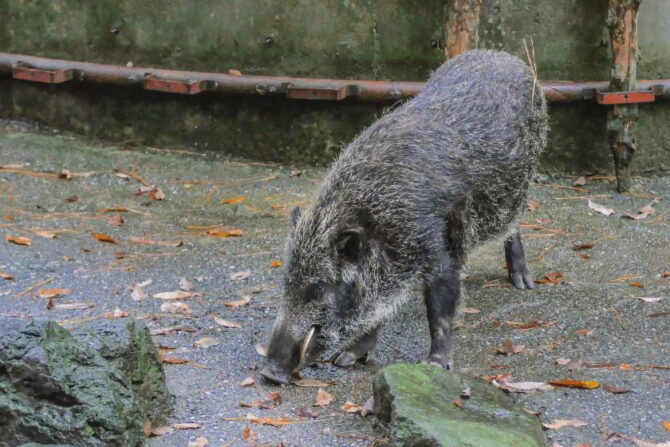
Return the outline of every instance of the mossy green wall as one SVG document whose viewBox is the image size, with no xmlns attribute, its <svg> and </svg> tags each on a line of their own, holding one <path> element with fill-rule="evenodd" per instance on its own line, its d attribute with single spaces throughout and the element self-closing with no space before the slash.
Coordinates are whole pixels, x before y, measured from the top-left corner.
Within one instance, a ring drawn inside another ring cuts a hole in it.
<svg viewBox="0 0 670 447">
<path fill-rule="evenodd" d="M 88 2 L 76 0 L 0 0 L 0 51 L 107 63 L 219 72 L 236 69 L 248 74 L 407 80 L 423 80 L 444 59 L 441 38 L 446 1 L 374 0 L 99 0 Z M 296 163 L 325 163 L 337 155 L 338 149 L 391 104 L 317 103 L 264 98 L 256 99 L 205 94 L 193 99 L 132 89 L 81 86 L 36 86 L 0 78 L 0 117 L 35 119 L 46 124 L 116 141 L 151 145 L 205 147 L 240 156 Z M 532 37 L 541 79 L 604 80 L 609 77 L 609 46 L 605 21 L 607 0 L 553 0 L 484 0 L 479 31 L 481 48 L 498 48 L 522 56 L 524 38 Z M 542 159 L 545 170 L 565 172 L 611 171 L 610 158 L 605 132 L 605 108 L 592 103 L 552 105 L 550 144 Z M 670 1 L 644 0 L 639 19 L 641 57 L 638 72 L 640 78 L 669 78 L 670 70 Z M 670 105 L 641 105 L 641 120 L 637 129 L 639 149 L 634 162 L 635 173 L 670 171 Z"/>
</svg>

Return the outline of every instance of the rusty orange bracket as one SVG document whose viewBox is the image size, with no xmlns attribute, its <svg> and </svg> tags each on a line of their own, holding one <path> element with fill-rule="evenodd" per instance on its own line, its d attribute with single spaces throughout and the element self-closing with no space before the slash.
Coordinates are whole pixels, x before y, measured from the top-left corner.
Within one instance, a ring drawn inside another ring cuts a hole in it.
<svg viewBox="0 0 670 447">
<path fill-rule="evenodd" d="M 336 101 L 341 100 L 349 96 L 348 86 L 332 87 L 302 87 L 298 85 L 290 84 L 287 88 L 287 97 L 291 99 L 318 100 L 327 100 Z"/>
<path fill-rule="evenodd" d="M 656 98 L 655 92 L 651 89 L 650 90 L 622 92 L 605 92 L 597 91 L 596 96 L 596 101 L 602 105 L 617 105 L 624 104 L 643 103 L 654 102 Z"/>
<path fill-rule="evenodd" d="M 148 90 L 162 91 L 172 93 L 194 95 L 211 89 L 209 81 L 203 80 L 194 80 L 186 81 L 174 80 L 160 79 L 151 74 L 147 74 L 144 78 L 144 88 Z"/>
<path fill-rule="evenodd" d="M 28 81 L 52 84 L 62 83 L 72 79 L 74 73 L 72 69 L 46 70 L 34 68 L 24 64 L 19 63 L 14 66 L 12 70 L 13 78 Z"/>
</svg>

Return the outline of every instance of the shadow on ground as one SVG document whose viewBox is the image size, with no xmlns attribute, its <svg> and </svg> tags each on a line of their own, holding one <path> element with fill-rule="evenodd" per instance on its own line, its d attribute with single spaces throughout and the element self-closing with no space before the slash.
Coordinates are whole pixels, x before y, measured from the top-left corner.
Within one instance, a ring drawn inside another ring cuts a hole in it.
<svg viewBox="0 0 670 447">
<path fill-rule="evenodd" d="M 153 330 L 180 326 L 190 331 L 171 331 L 153 338 L 165 356 L 189 360 L 187 364 L 166 364 L 169 387 L 178 398 L 174 422 L 194 422 L 203 426 L 196 430 L 177 430 L 151 440 L 153 446 L 184 445 L 202 435 L 213 445 L 244 445 L 243 429 L 249 427 L 258 444 L 296 446 L 382 445 L 384 436 L 371 418 L 343 412 L 340 408 L 347 400 L 361 405 L 371 394 L 371 376 L 382 364 L 421 360 L 429 346 L 424 310 L 418 294 L 384 330 L 375 362 L 344 371 L 324 365 L 307 370 L 304 376 L 334 383 L 326 389 L 336 399 L 326 407 L 313 407 L 317 388 L 275 387 L 260 380 L 248 388 L 237 385 L 263 363 L 255 345 L 265 343 L 281 294 L 281 267 L 271 267 L 272 260 L 281 260 L 288 213 L 294 205 L 308 206 L 323 173 L 309 169 L 301 173 L 281 166 L 226 161 L 215 154 L 188 153 L 147 148 L 140 150 L 85 143 L 73 137 L 40 133 L 7 121 L 0 132 L 0 166 L 14 165 L 0 173 L 0 273 L 16 277 L 12 280 L 0 279 L 0 315 L 21 318 L 51 318 L 70 328 L 90 319 L 119 317 L 141 319 Z M 636 179 L 633 194 L 616 195 L 611 179 L 595 179 L 574 190 L 567 178 L 534 185 L 530 195 L 540 206 L 522 217 L 522 232 L 530 265 L 537 278 L 559 271 L 564 279 L 557 284 L 543 284 L 533 291 L 516 291 L 506 283 L 501 243 L 491 243 L 472 255 L 467 265 L 466 294 L 456 339 L 456 365 L 460 371 L 479 376 L 512 375 L 515 381 L 544 381 L 560 379 L 593 380 L 631 392 L 615 394 L 602 387 L 591 390 L 561 388 L 513 396 L 527 408 L 542 413 L 541 420 L 580 419 L 589 425 L 546 431 L 549 440 L 564 446 L 602 444 L 611 432 L 657 442 L 670 440 L 662 422 L 670 420 L 670 279 L 662 276 L 670 267 L 670 178 Z M 152 294 L 180 290 L 180 278 L 186 278 L 200 294 L 180 300 L 186 306 L 174 315 Z M 163 201 L 135 193 L 142 186 L 136 179 L 119 177 L 113 170 L 132 171 L 165 194 Z M 256 416 L 291 419 L 292 423 L 281 428 L 225 419 L 244 418 L 250 410 Z M 274 409 L 241 408 L 239 403 L 255 401 L 279 390 L 283 402 Z M 638 221 L 621 218 L 622 211 L 635 212 L 658 196 L 654 214 Z M 37 296 L 40 288 L 71 288 L 73 292 L 51 299 L 56 308 L 48 309 L 49 299 Z M 590 210 L 584 197 L 616 210 L 608 217 Z M 515 355 L 495 354 L 506 340 L 525 347 Z M 31 238 L 31 246 L 16 245 L 4 239 L 7 235 Z M 214 316 L 240 324 L 241 328 L 226 328 L 216 323 Z M 88 309 L 58 309 L 66 303 L 91 303 Z M 250 295 L 250 303 L 234 308 L 224 304 Z M 116 243 L 96 241 L 92 233 L 108 234 Z M 230 280 L 233 273 L 250 271 L 248 279 Z M 238 237 L 220 237 L 237 228 L 245 233 Z M 149 281 L 142 296 L 132 285 Z M 593 244 L 591 249 L 573 250 L 575 244 Z M 630 440 L 619 439 L 616 445 L 634 445 Z M 103 210 L 116 207 L 128 209 L 124 212 Z M 225 204 L 220 200 L 244 197 Z"/>
</svg>

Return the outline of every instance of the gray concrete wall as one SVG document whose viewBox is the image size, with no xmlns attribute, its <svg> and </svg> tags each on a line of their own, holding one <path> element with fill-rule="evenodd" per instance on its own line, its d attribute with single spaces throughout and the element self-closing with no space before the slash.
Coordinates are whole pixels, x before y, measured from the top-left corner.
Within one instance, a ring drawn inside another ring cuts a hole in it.
<svg viewBox="0 0 670 447">
<path fill-rule="evenodd" d="M 251 74 L 410 80 L 423 80 L 443 59 L 441 43 L 445 1 L 373 0 L 142 0 L 99 0 L 91 3 L 74 0 L 0 0 L 0 51 L 110 63 L 222 72 L 232 68 Z M 171 146 L 207 147 L 238 156 L 276 160 L 293 163 L 326 163 L 337 154 L 339 147 L 384 111 L 381 106 L 349 103 L 320 104 L 284 100 L 227 97 L 205 94 L 197 98 L 182 98 L 164 94 L 117 88 L 35 86 L 0 78 L 0 116 L 32 119 L 51 125 L 118 142 Z M 522 56 L 524 38 L 532 37 L 541 79 L 602 80 L 609 78 L 609 46 L 605 20 L 607 0 L 484 0 L 479 32 L 480 47 L 501 49 Z M 542 164 L 546 170 L 566 172 L 611 171 L 605 132 L 605 108 L 592 103 L 551 106 L 552 133 Z M 670 78 L 670 1 L 644 0 L 639 19 L 641 58 L 638 71 L 640 78 Z M 641 119 L 637 129 L 639 150 L 633 167 L 636 173 L 670 171 L 670 108 L 667 104 L 641 105 Z"/>
</svg>

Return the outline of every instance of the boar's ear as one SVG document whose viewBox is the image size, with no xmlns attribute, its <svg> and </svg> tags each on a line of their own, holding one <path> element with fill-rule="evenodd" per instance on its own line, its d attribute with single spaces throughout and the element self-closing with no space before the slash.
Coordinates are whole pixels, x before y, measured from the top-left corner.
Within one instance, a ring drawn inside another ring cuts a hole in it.
<svg viewBox="0 0 670 447">
<path fill-rule="evenodd" d="M 295 228 L 301 216 L 301 212 L 299 207 L 296 206 L 291 212 L 290 215 L 290 221 L 293 228 Z"/>
<path fill-rule="evenodd" d="M 351 262 L 357 261 L 362 255 L 364 239 L 363 230 L 356 228 L 348 228 L 343 230 L 339 233 L 335 242 L 335 247 L 339 256 Z"/>
</svg>

